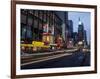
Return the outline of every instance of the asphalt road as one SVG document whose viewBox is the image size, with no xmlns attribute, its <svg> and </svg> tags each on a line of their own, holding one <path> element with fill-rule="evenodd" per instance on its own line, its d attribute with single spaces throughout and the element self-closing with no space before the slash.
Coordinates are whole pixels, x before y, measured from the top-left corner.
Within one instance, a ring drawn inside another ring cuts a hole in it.
<svg viewBox="0 0 100 79">
<path fill-rule="evenodd" d="M 47 68 L 54 68 L 67 67 L 75 67 L 86 66 L 90 66 L 90 53 L 88 52 L 89 53 L 78 52 L 74 52 L 72 55 L 68 56 L 64 56 L 62 57 L 49 60 L 40 62 L 27 65 L 21 66 L 21 69 L 34 69 Z"/>
</svg>

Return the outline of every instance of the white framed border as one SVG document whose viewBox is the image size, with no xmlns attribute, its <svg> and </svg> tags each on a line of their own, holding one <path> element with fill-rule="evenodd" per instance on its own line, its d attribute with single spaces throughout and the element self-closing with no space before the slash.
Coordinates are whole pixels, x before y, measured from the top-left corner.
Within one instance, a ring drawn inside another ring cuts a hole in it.
<svg viewBox="0 0 100 79">
<path fill-rule="evenodd" d="M 94 20 L 95 19 L 94 16 L 95 16 L 94 13 L 95 12 L 94 9 L 88 8 L 81 8 L 67 7 L 48 6 L 34 5 L 25 5 L 17 4 L 16 7 L 16 75 L 20 75 L 31 74 L 39 74 L 52 73 L 56 73 L 67 72 L 71 72 L 86 71 L 94 71 L 95 66 L 94 68 L 94 61 L 95 63 L 94 58 L 94 54 L 95 56 L 94 51 L 94 45 L 95 47 L 94 42 L 94 37 L 95 39 L 94 31 L 94 27 L 95 27 L 94 23 L 95 25 Z M 91 22 L 90 20 L 91 24 L 91 66 L 89 67 L 74 67 L 68 68 L 70 67 L 66 68 L 57 68 L 43 69 L 35 69 L 21 70 L 20 65 L 20 9 L 28 9 L 43 10 L 47 10 L 62 11 L 75 11 L 86 12 L 90 12 L 91 14 Z"/>
</svg>

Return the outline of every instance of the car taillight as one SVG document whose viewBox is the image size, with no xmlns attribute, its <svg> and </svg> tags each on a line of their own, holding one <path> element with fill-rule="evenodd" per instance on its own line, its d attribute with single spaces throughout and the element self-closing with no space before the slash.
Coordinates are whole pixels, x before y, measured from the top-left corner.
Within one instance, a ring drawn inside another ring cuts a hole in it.
<svg viewBox="0 0 100 79">
<path fill-rule="evenodd" d="M 23 47 L 22 45 L 21 50 L 24 51 L 25 49 L 24 45 Z"/>
<path fill-rule="evenodd" d="M 33 51 L 37 51 L 37 47 L 33 47 Z"/>
</svg>

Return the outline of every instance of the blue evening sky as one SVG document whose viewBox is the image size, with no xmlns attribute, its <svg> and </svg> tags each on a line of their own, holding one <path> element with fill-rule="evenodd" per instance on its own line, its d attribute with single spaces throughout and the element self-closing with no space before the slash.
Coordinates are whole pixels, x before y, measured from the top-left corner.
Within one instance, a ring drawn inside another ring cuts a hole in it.
<svg viewBox="0 0 100 79">
<path fill-rule="evenodd" d="M 87 34 L 87 38 L 88 44 L 90 42 L 91 34 L 91 26 L 90 22 L 91 22 L 90 12 L 68 12 L 68 19 L 73 21 L 73 31 L 76 32 L 78 31 L 78 27 L 79 19 L 79 17 L 81 21 L 84 25 L 84 29 L 86 30 Z"/>
</svg>

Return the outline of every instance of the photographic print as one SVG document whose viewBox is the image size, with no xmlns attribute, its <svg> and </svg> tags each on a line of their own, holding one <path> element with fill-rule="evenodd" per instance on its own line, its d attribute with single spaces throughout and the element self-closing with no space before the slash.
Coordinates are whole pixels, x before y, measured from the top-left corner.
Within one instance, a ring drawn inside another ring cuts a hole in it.
<svg viewBox="0 0 100 79">
<path fill-rule="evenodd" d="M 15 43 L 11 45 L 14 46 L 12 50 L 14 54 L 12 54 L 12 63 L 16 64 L 11 66 L 15 67 L 15 70 L 13 67 L 12 72 L 16 72 L 14 73 L 16 74 L 12 73 L 12 77 L 22 78 L 23 77 L 30 77 L 49 76 L 65 75 L 70 74 L 79 74 L 92 73 L 96 73 L 96 24 L 96 16 L 97 18 L 96 11 L 96 6 L 82 5 L 67 4 L 63 5 L 64 4 L 49 3 L 51 4 L 40 2 L 41 3 L 37 2 L 14 1 L 12 6 L 16 6 L 15 9 L 13 7 L 12 10 L 13 14 L 15 14 L 15 17 L 13 17 L 12 36 L 13 43 Z"/>
<path fill-rule="evenodd" d="M 21 37 L 20 39 L 21 45 L 20 43 L 21 49 L 20 47 L 21 53 L 21 69 L 47 68 L 67 67 L 75 67 L 86 66 L 90 66 L 90 60 L 91 50 L 90 45 L 91 39 L 90 34 L 91 30 L 90 17 L 90 13 L 88 12 L 80 12 L 62 11 L 55 11 L 41 10 L 37 10 L 31 9 L 33 10 L 27 9 L 21 9 L 21 20 L 20 27 L 21 31 L 20 36 Z"/>
</svg>

